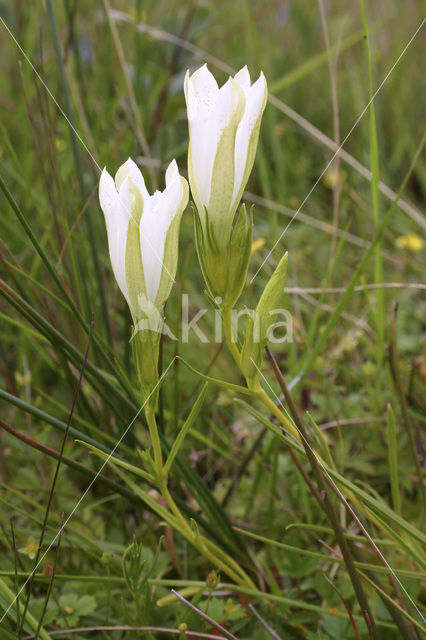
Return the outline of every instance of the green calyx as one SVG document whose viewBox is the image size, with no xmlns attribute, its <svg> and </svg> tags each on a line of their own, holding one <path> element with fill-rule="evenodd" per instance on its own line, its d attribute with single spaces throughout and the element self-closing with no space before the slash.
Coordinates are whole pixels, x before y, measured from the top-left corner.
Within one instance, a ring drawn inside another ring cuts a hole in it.
<svg viewBox="0 0 426 640">
<path fill-rule="evenodd" d="M 154 411 L 156 410 L 158 401 L 158 370 L 159 348 L 161 336 L 161 326 L 162 318 L 160 318 L 160 324 L 155 329 L 152 325 L 154 319 L 147 317 L 139 322 L 134 328 L 131 340 L 132 348 L 142 395 L 142 400 L 145 410 L 150 407 Z"/>
<path fill-rule="evenodd" d="M 208 212 L 205 211 L 203 223 L 197 210 L 194 210 L 194 223 L 197 252 L 204 279 L 208 289 L 213 298 L 221 298 L 220 306 L 232 309 L 240 296 L 245 283 L 249 261 L 251 253 L 253 230 L 253 224 L 252 207 L 248 213 L 244 203 L 240 208 L 235 224 L 227 234 L 218 239 L 209 220 Z"/>
</svg>

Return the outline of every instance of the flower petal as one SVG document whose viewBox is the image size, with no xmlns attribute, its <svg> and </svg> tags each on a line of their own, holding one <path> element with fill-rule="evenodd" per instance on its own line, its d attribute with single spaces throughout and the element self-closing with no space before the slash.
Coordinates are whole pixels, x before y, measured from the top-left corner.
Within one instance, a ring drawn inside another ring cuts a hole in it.
<svg viewBox="0 0 426 640">
<path fill-rule="evenodd" d="M 244 92 L 235 80 L 231 78 L 220 90 L 214 113 L 215 119 L 215 130 L 218 137 L 209 186 L 210 197 L 207 206 L 210 221 L 216 228 L 216 240 L 220 243 L 227 242 L 226 236 L 232 224 L 233 213 L 231 209 L 234 181 L 235 147 L 236 135 L 240 121 L 244 114 L 245 100 Z"/>
<path fill-rule="evenodd" d="M 130 176 L 126 176 L 121 185 L 119 193 L 120 206 L 131 216 L 128 225 L 125 249 L 125 266 L 126 280 L 128 292 L 128 302 L 132 315 L 135 325 L 140 317 L 140 311 L 138 301 L 140 296 L 145 293 L 145 284 L 140 249 L 139 227 L 149 195 L 144 199 L 138 185 L 135 184 Z"/>
<path fill-rule="evenodd" d="M 234 79 L 240 86 L 243 90 L 246 96 L 250 88 L 251 82 L 250 75 L 246 64 L 234 77 Z"/>
<path fill-rule="evenodd" d="M 261 73 L 258 79 L 250 88 L 246 94 L 246 104 L 244 114 L 238 127 L 235 144 L 235 164 L 234 183 L 232 201 L 232 208 L 238 205 L 252 168 L 256 150 L 261 118 L 266 105 L 267 95 L 267 87 L 264 75 Z"/>
<path fill-rule="evenodd" d="M 175 159 L 173 159 L 168 166 L 165 176 L 166 186 L 167 188 L 173 181 L 180 180 L 180 175 L 178 169 L 177 164 Z"/>
<path fill-rule="evenodd" d="M 115 186 L 114 181 L 105 168 L 101 176 L 99 186 L 99 194 L 100 204 L 104 214 L 107 230 L 110 259 L 115 277 L 119 287 L 128 302 L 129 302 L 129 296 L 126 278 L 125 256 L 128 226 L 130 216 L 128 210 L 121 206 L 120 199 Z"/>
<path fill-rule="evenodd" d="M 211 111 L 214 105 L 216 96 L 218 92 L 218 86 L 214 77 L 208 69 L 206 63 L 191 76 L 187 76 L 187 80 L 185 84 L 186 91 L 185 92 L 186 97 L 189 98 L 191 110 L 192 110 L 191 117 L 196 117 L 199 112 L 206 114 Z"/>
<path fill-rule="evenodd" d="M 243 94 L 238 85 L 230 78 L 221 88 L 216 95 L 213 107 L 207 111 L 200 110 L 196 118 L 190 124 L 191 166 L 190 177 L 194 198 L 199 209 L 208 208 L 211 204 L 212 172 L 218 150 L 218 146 L 224 131 L 231 122 L 237 126 L 237 121 L 241 108 L 241 101 Z M 233 167 L 225 166 L 224 171 L 232 180 Z M 221 188 L 221 184 L 216 186 Z"/>
<path fill-rule="evenodd" d="M 124 163 L 124 164 L 120 166 L 116 173 L 115 180 L 117 191 L 120 191 L 122 184 L 126 177 L 130 177 L 132 180 L 132 182 L 138 186 L 142 194 L 143 198 L 148 197 L 148 193 L 146 188 L 144 179 L 142 174 L 135 162 L 130 158 Z"/>
<path fill-rule="evenodd" d="M 157 295 L 164 270 L 166 272 L 166 280 L 171 284 L 174 280 L 176 267 L 172 268 L 164 253 L 166 239 L 169 228 L 176 216 L 180 216 L 187 203 L 188 194 L 184 187 L 186 183 L 179 174 L 174 160 L 168 167 L 166 175 L 166 189 L 162 192 L 156 191 L 151 197 L 140 222 L 140 242 L 146 289 L 148 299 L 161 305 L 166 301 L 157 299 Z M 164 263 L 168 261 L 169 267 Z M 176 266 L 176 261 L 171 262 Z"/>
<path fill-rule="evenodd" d="M 164 248 L 166 233 L 168 226 L 168 215 L 163 210 L 163 200 L 161 192 L 156 192 L 150 199 L 140 223 L 140 248 L 145 280 L 146 293 L 148 300 L 154 302 L 156 297 L 163 267 Z"/>
</svg>

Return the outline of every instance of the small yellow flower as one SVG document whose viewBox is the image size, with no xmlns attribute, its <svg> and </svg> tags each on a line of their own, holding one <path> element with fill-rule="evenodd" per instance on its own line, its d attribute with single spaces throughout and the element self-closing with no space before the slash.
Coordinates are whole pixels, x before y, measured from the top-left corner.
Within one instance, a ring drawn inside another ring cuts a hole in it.
<svg viewBox="0 0 426 640">
<path fill-rule="evenodd" d="M 64 139 L 60 138 L 56 138 L 55 141 L 55 146 L 58 151 L 61 151 L 65 149 L 67 145 L 66 141 Z"/>
<path fill-rule="evenodd" d="M 424 241 L 420 236 L 415 233 L 409 233 L 404 235 L 400 236 L 396 239 L 396 246 L 401 249 L 405 248 L 410 250 L 416 252 L 420 251 L 424 245 Z"/>
<path fill-rule="evenodd" d="M 22 374 L 16 370 L 15 375 L 15 379 L 18 385 L 21 386 L 26 386 L 32 383 L 32 376 L 30 371 L 26 371 L 26 372 Z"/>
<path fill-rule="evenodd" d="M 34 538 L 30 536 L 27 541 L 24 547 L 18 549 L 19 552 L 28 556 L 31 560 L 35 558 L 38 549 L 38 545 Z"/>
</svg>

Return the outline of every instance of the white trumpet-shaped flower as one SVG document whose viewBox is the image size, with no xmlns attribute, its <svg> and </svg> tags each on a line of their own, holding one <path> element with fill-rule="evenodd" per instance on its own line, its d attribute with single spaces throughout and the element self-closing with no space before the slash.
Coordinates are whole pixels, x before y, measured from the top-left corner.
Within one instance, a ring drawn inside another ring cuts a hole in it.
<svg viewBox="0 0 426 640">
<path fill-rule="evenodd" d="M 203 227 L 209 226 L 214 235 L 216 243 L 223 246 L 228 242 L 234 215 L 251 171 L 255 156 L 261 119 L 267 101 L 267 86 L 263 72 L 252 86 L 247 66 L 243 68 L 220 88 L 205 64 L 191 75 L 187 72 L 184 85 L 188 116 L 190 139 L 188 162 L 189 179 L 192 193 Z"/>
<path fill-rule="evenodd" d="M 157 191 L 152 195 L 148 194 L 142 174 L 134 162 L 130 158 L 118 169 L 114 181 L 105 168 L 102 173 L 99 186 L 99 199 L 105 218 L 111 263 L 116 280 L 129 305 L 135 325 L 146 317 L 152 317 L 152 307 L 161 312 L 170 291 L 176 273 L 180 219 L 188 201 L 188 185 L 185 179 L 180 176 L 175 160 L 171 162 L 166 172 L 166 186 L 163 192 Z"/>
</svg>

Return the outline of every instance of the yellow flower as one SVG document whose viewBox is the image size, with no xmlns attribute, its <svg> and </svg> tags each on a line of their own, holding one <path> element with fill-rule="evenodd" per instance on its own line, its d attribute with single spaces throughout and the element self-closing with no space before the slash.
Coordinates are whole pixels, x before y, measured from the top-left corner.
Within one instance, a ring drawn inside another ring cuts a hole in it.
<svg viewBox="0 0 426 640">
<path fill-rule="evenodd" d="M 19 552 L 24 554 L 28 556 L 31 560 L 35 558 L 38 549 L 38 545 L 34 538 L 30 536 L 27 541 L 24 547 L 18 549 Z"/>
<path fill-rule="evenodd" d="M 405 248 L 410 250 L 416 252 L 420 251 L 424 245 L 424 241 L 420 236 L 415 233 L 409 233 L 404 235 L 400 236 L 396 239 L 396 246 L 401 249 Z"/>
</svg>

